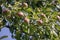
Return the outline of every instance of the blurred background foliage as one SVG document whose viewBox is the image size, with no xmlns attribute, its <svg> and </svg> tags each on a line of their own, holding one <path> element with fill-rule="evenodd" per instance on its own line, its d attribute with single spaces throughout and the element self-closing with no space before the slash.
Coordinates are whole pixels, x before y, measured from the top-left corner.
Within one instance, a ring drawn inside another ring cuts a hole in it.
<svg viewBox="0 0 60 40">
<path fill-rule="evenodd" d="M 4 27 L 5 27 L 9 28 L 11 33 L 12 33 L 12 38 L 16 38 L 16 40 L 59 40 L 60 38 L 60 0 L 0 0 L 0 29 Z"/>
</svg>

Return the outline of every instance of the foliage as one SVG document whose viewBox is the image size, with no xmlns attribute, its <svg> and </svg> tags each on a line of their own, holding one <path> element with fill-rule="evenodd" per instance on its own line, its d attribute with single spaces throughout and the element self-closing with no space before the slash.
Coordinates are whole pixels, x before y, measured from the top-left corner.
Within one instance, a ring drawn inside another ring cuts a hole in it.
<svg viewBox="0 0 60 40">
<path fill-rule="evenodd" d="M 4 38 L 7 38 L 9 36 L 2 36 L 1 38 L 0 36 L 0 40 Z"/>
<path fill-rule="evenodd" d="M 12 33 L 12 37 L 15 38 L 17 39 L 15 40 L 59 40 L 60 38 L 60 11 L 59 13 L 60 9 L 60 1 L 58 0 L 1 0 L 0 3 L 0 29 L 4 27 L 5 27 L 9 28 L 11 33 Z M 14 32 L 15 35 L 13 35 Z"/>
</svg>

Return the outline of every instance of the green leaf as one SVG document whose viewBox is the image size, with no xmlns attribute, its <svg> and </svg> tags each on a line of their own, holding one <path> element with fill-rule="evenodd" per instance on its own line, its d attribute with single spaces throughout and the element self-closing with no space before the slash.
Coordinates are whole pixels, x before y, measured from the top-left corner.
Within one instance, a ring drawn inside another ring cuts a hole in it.
<svg viewBox="0 0 60 40">
<path fill-rule="evenodd" d="M 0 39 L 3 39 L 9 37 L 7 36 L 4 36 L 0 37 Z"/>
</svg>

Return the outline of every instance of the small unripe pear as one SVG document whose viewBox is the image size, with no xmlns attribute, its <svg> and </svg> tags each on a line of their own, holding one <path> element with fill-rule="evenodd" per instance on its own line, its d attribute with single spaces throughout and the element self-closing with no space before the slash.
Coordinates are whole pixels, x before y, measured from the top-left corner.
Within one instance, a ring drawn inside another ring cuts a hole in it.
<svg viewBox="0 0 60 40">
<path fill-rule="evenodd" d="M 29 23 L 30 20 L 26 17 L 24 18 L 24 22 Z"/>
<path fill-rule="evenodd" d="M 40 19 L 41 20 L 37 20 L 38 23 L 41 24 L 44 22 Z"/>
<path fill-rule="evenodd" d="M 23 7 L 28 7 L 28 4 L 24 2 L 23 5 Z"/>
<path fill-rule="evenodd" d="M 10 10 L 6 8 L 7 9 L 3 9 L 2 12 L 4 13 L 8 13 Z"/>
<path fill-rule="evenodd" d="M 41 15 L 42 17 L 46 17 L 46 15 L 42 13 Z"/>
<path fill-rule="evenodd" d="M 57 16 L 58 20 L 60 20 L 60 16 Z"/>
<path fill-rule="evenodd" d="M 19 15 L 17 16 L 24 16 L 24 14 L 25 13 L 21 12 L 16 13 Z"/>
</svg>

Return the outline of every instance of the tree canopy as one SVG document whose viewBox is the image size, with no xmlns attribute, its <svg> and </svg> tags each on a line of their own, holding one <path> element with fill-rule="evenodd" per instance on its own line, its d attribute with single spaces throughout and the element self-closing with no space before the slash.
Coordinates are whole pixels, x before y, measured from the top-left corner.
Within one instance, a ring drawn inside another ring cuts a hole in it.
<svg viewBox="0 0 60 40">
<path fill-rule="evenodd" d="M 1 28 L 5 27 L 9 28 L 11 33 L 12 33 L 12 38 L 16 38 L 16 40 L 59 40 L 60 38 L 60 1 L 58 0 L 1 0 L 0 3 L 0 31 L 1 29 Z M 14 32 L 15 35 L 13 35 Z"/>
</svg>

